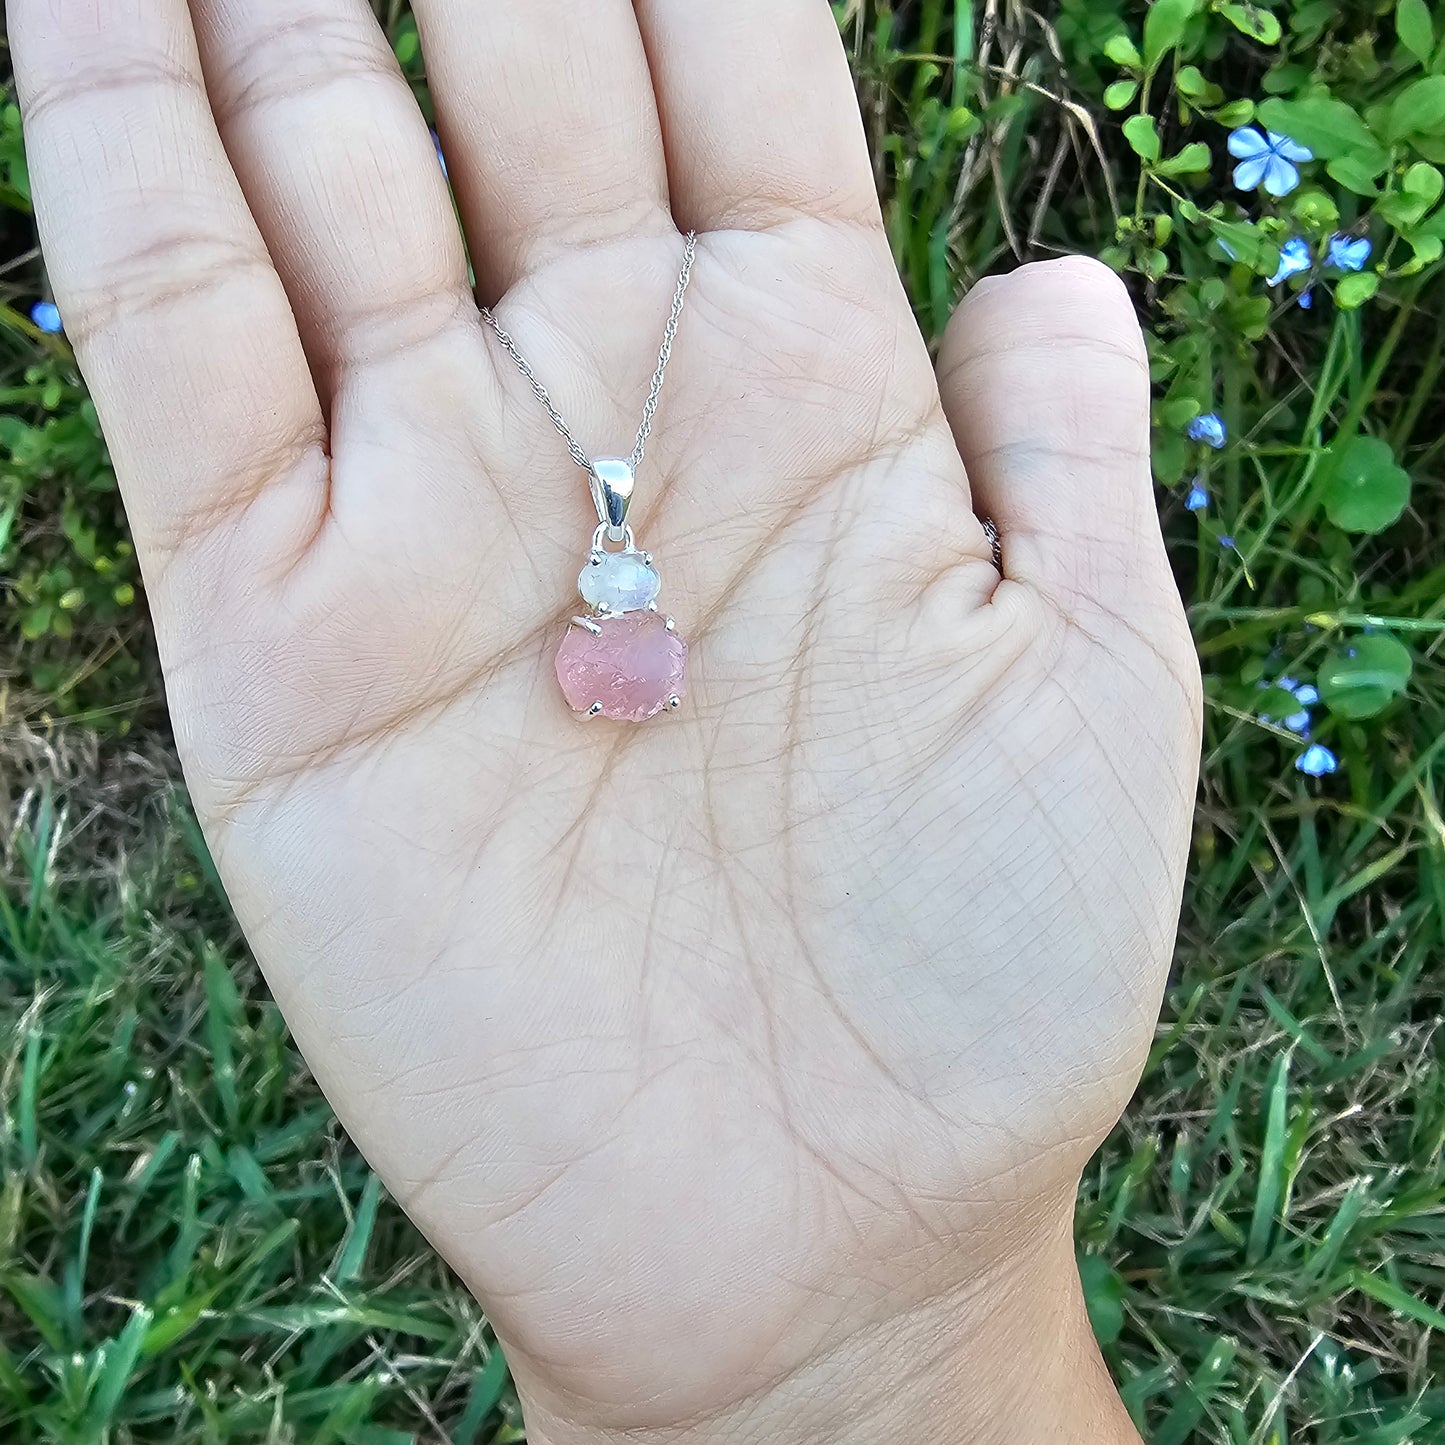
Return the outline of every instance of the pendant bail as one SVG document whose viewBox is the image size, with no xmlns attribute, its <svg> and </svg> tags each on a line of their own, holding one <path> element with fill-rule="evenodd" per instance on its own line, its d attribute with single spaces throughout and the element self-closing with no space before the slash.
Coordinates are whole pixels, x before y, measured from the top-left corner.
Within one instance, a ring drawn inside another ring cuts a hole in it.
<svg viewBox="0 0 1445 1445">
<path fill-rule="evenodd" d="M 627 518 L 635 486 L 635 471 L 629 459 L 603 458 L 592 461 L 589 471 L 589 484 L 596 509 L 609 541 L 616 543 L 624 541 L 627 531 Z"/>
</svg>

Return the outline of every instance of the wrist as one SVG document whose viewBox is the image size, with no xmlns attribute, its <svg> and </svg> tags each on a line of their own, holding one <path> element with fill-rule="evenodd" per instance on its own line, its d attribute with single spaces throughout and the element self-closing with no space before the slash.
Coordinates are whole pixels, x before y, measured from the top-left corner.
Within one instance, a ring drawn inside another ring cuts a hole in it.
<svg viewBox="0 0 1445 1445">
<path fill-rule="evenodd" d="M 528 1439 L 535 1445 L 752 1445 L 872 1445 L 884 1438 L 924 1445 L 1139 1445 L 1139 1439 L 1106 1370 L 1087 1319 L 1067 1221 L 972 1284 L 870 1325 L 764 1392 L 732 1401 L 705 1415 L 640 1430 L 636 1422 L 600 1421 L 526 1387 L 525 1371 L 517 1373 L 527 1404 Z"/>
</svg>

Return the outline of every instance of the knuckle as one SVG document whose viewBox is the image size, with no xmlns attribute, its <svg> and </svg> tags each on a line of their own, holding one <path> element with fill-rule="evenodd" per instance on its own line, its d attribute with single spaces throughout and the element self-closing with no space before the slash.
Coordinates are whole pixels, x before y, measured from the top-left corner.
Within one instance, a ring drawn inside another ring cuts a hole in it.
<svg viewBox="0 0 1445 1445">
<path fill-rule="evenodd" d="M 118 56 L 89 61 L 35 82 L 28 88 L 24 101 L 25 122 L 32 128 L 64 114 L 74 104 L 92 111 L 98 98 L 123 98 L 130 93 L 179 92 L 200 95 L 203 89 L 199 78 L 185 66 L 158 54 Z"/>
<path fill-rule="evenodd" d="M 67 298 L 64 309 L 72 342 L 81 350 L 121 323 L 174 312 L 270 267 L 258 246 L 245 239 L 188 228 L 176 229 L 153 229 L 147 238 L 107 258 L 103 284 L 75 289 Z"/>
<path fill-rule="evenodd" d="M 321 92 L 349 84 L 399 81 L 400 76 L 391 54 L 372 41 L 367 32 L 346 18 L 331 20 L 311 13 L 279 22 L 253 36 L 215 65 L 211 79 L 211 102 L 222 123 L 294 101 L 304 101 Z"/>
<path fill-rule="evenodd" d="M 274 424 L 258 413 L 251 436 L 229 466 L 224 477 L 198 479 L 192 503 L 178 510 L 170 522 L 147 540 L 160 557 L 172 557 L 202 545 L 284 479 L 324 479 L 329 470 L 324 424 L 317 416 L 291 423 Z"/>
</svg>

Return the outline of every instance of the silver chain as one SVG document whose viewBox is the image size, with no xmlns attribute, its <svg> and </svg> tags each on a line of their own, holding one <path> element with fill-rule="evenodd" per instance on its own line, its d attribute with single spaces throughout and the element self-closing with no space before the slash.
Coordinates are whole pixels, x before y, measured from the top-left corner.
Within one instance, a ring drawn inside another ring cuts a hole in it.
<svg viewBox="0 0 1445 1445">
<path fill-rule="evenodd" d="M 697 232 L 688 232 L 683 260 L 672 305 L 632 453 L 627 460 L 635 472 L 640 468 L 653 424 L 690 282 L 697 245 Z M 547 391 L 509 333 L 501 326 L 490 309 L 483 307 L 480 313 L 521 373 L 564 441 L 573 460 L 578 466 L 591 472 L 592 461 L 576 439 Z"/>
</svg>

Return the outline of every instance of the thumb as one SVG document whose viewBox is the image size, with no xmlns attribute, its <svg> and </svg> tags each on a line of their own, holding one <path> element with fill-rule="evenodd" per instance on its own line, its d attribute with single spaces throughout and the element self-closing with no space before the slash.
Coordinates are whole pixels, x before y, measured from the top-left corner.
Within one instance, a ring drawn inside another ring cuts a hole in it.
<svg viewBox="0 0 1445 1445">
<path fill-rule="evenodd" d="M 943 403 L 969 476 L 975 509 L 998 527 L 1005 575 L 1032 587 L 1067 615 L 1098 610 L 1128 614 L 1166 602 L 1176 617 L 1181 609 L 1165 553 L 1152 488 L 1149 454 L 1149 378 L 1145 348 L 1131 300 L 1121 281 L 1101 262 L 1075 257 L 1026 266 L 976 285 L 963 300 L 947 328 L 938 369 Z"/>
</svg>

